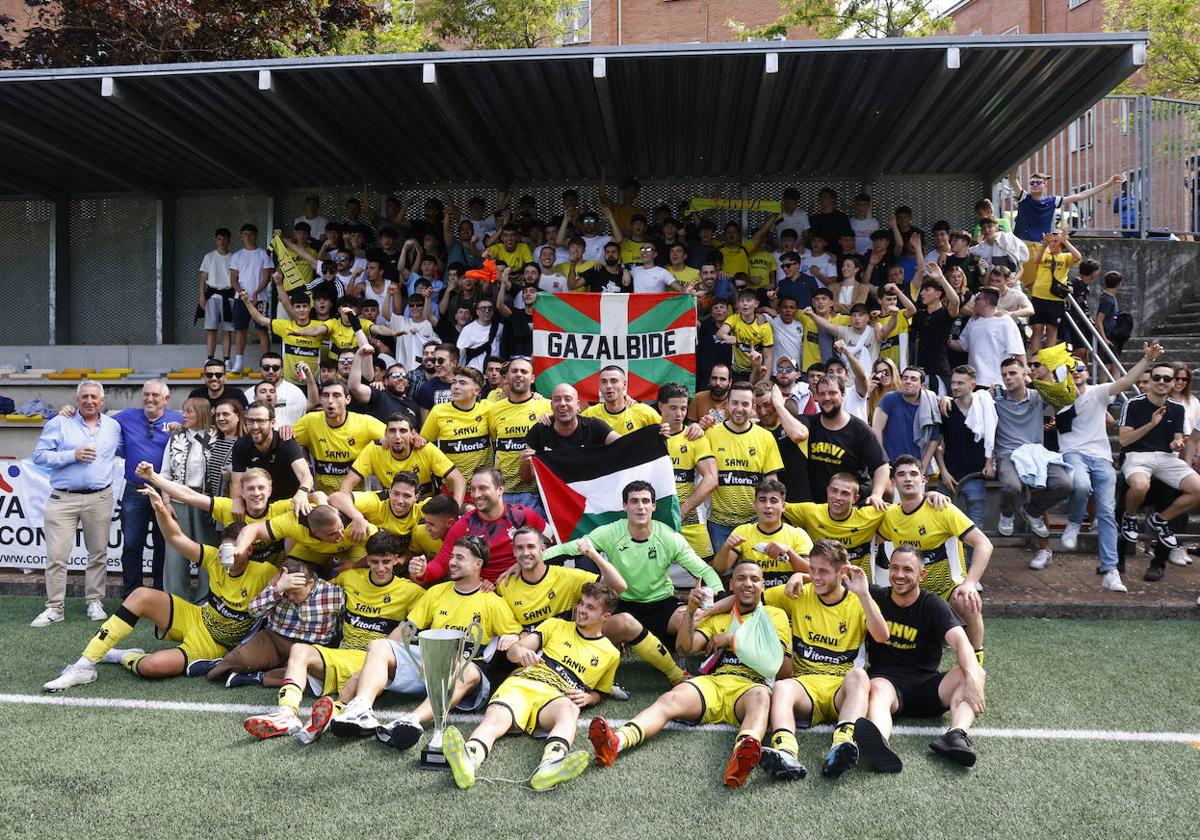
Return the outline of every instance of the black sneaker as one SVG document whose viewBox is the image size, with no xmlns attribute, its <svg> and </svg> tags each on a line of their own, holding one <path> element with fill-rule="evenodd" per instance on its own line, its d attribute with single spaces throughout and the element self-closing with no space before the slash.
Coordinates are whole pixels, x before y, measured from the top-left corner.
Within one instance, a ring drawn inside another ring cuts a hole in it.
<svg viewBox="0 0 1200 840">
<path fill-rule="evenodd" d="M 1155 582 L 1159 581 L 1164 577 L 1165 571 L 1165 567 L 1161 565 L 1152 564 L 1147 569 L 1142 579 L 1149 582 Z"/>
<path fill-rule="evenodd" d="M 977 755 L 967 734 L 961 729 L 951 729 L 929 744 L 931 750 L 937 754 L 947 758 L 963 767 L 971 767 L 976 763 Z"/>
<path fill-rule="evenodd" d="M 232 688 L 263 684 L 263 674 L 261 671 L 248 674 L 243 674 L 235 672 L 230 673 L 225 682 L 225 688 Z"/>
<path fill-rule="evenodd" d="M 1121 526 L 1120 528 L 1122 536 L 1126 541 L 1137 544 L 1140 533 L 1137 515 L 1123 515 L 1121 518 Z"/>
<path fill-rule="evenodd" d="M 828 753 L 821 767 L 821 775 L 826 778 L 837 779 L 845 772 L 857 765 L 859 757 L 859 750 L 856 744 L 850 740 L 832 746 Z"/>
<path fill-rule="evenodd" d="M 379 726 L 375 731 L 376 738 L 385 745 L 402 750 L 410 749 L 418 743 L 424 732 L 424 728 L 413 720 L 405 717 L 401 717 L 391 723 Z"/>
<path fill-rule="evenodd" d="M 1150 515 L 1147 520 L 1148 524 L 1155 532 L 1160 543 L 1169 548 L 1173 549 L 1178 547 L 1178 542 L 1168 522 L 1162 519 L 1156 513 Z"/>
<path fill-rule="evenodd" d="M 775 779 L 788 780 L 800 780 L 806 777 L 807 769 L 798 759 L 783 751 L 773 748 L 763 748 L 760 763 L 761 769 Z"/>
<path fill-rule="evenodd" d="M 877 771 L 883 773 L 900 773 L 903 767 L 901 759 L 892 749 L 875 724 L 863 716 L 855 721 L 855 740 L 862 753 L 872 764 Z"/>
<path fill-rule="evenodd" d="M 191 677 L 199 677 L 206 676 L 222 660 L 218 659 L 203 659 L 190 661 L 185 670 L 185 675 Z"/>
</svg>

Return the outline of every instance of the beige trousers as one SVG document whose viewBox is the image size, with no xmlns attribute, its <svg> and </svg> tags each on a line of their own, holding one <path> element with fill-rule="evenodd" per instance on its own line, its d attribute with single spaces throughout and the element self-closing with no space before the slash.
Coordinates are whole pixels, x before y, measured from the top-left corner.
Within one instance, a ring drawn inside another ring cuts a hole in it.
<svg viewBox="0 0 1200 840">
<path fill-rule="evenodd" d="M 113 492 L 111 487 L 99 492 L 84 494 L 52 489 L 44 514 L 44 528 L 47 550 L 45 581 L 47 593 L 46 608 L 62 611 L 65 597 L 68 560 L 76 539 L 77 528 L 82 524 L 84 540 L 89 555 L 85 573 L 85 597 L 88 602 L 101 602 L 104 596 L 107 570 L 108 547 L 113 511 Z"/>
</svg>

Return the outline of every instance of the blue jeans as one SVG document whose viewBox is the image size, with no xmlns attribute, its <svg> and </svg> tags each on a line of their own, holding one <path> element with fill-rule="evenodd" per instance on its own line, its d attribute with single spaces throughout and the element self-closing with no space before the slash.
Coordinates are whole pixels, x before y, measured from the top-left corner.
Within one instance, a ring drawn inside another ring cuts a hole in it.
<svg viewBox="0 0 1200 840">
<path fill-rule="evenodd" d="M 1116 472 L 1111 460 L 1075 452 L 1065 452 L 1063 459 L 1074 467 L 1072 491 L 1069 500 L 1069 522 L 1078 525 L 1083 522 L 1088 496 L 1095 496 L 1096 518 L 1099 541 L 1100 568 L 1103 572 L 1117 567 L 1117 529 L 1115 511 Z"/>
<path fill-rule="evenodd" d="M 503 495 L 503 501 L 512 504 L 520 504 L 535 511 L 545 519 L 546 517 L 546 511 L 540 497 L 537 493 L 511 492 L 505 492 Z"/>
<path fill-rule="evenodd" d="M 714 556 L 718 553 L 736 526 L 725 526 L 710 521 L 706 523 L 708 532 L 713 550 Z"/>
<path fill-rule="evenodd" d="M 981 527 L 984 519 L 986 502 L 986 483 L 984 479 L 976 477 L 959 485 L 958 499 L 962 503 L 958 505 L 977 526 Z M 973 551 L 970 546 L 964 546 L 968 567 L 971 561 Z"/>
<path fill-rule="evenodd" d="M 135 589 L 143 584 L 143 555 L 149 533 L 153 531 L 153 556 L 152 565 L 153 587 L 163 589 L 164 541 L 148 499 L 137 492 L 138 488 L 127 481 L 121 500 L 122 554 L 122 571 L 123 597 L 127 597 Z"/>
</svg>

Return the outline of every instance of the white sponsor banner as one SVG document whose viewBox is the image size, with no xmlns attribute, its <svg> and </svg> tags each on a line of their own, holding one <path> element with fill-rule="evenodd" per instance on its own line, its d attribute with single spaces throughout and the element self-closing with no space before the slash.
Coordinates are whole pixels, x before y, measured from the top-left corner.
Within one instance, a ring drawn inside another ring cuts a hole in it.
<svg viewBox="0 0 1200 840">
<path fill-rule="evenodd" d="M 34 570 L 45 569 L 46 548 L 43 513 L 50 491 L 49 474 L 28 460 L 1 462 L 5 465 L 0 467 L 0 568 L 14 568 Z M 120 518 L 120 500 L 124 485 L 124 460 L 116 457 L 113 469 L 113 490 L 114 506 L 108 544 L 108 567 L 110 571 L 121 572 L 122 532 Z M 81 528 L 77 528 L 75 539 L 68 561 L 68 570 L 86 569 L 88 555 Z M 143 554 L 143 567 L 146 574 L 151 572 L 152 548 L 148 545 Z"/>
</svg>

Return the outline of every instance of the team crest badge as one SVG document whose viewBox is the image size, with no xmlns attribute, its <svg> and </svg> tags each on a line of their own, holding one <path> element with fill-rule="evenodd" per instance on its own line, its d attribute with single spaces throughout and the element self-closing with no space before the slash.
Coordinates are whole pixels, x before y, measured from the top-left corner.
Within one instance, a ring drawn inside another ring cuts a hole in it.
<svg viewBox="0 0 1200 840">
<path fill-rule="evenodd" d="M 756 455 L 756 450 L 754 447 L 750 447 L 752 448 L 749 448 L 749 455 L 752 457 Z"/>
<path fill-rule="evenodd" d="M 589 664 L 593 667 L 598 667 L 600 662 L 599 657 L 592 657 Z"/>
<path fill-rule="evenodd" d="M 847 632 L 848 628 L 846 622 L 841 622 L 839 625 L 839 634 L 843 634 L 843 635 Z"/>
<path fill-rule="evenodd" d="M 351 445 L 351 447 L 355 445 L 355 439 L 353 438 L 348 438 L 347 442 L 350 447 Z"/>
<path fill-rule="evenodd" d="M 924 526 L 920 526 L 919 529 L 919 535 L 923 536 L 926 535 L 926 527 Z"/>
<path fill-rule="evenodd" d="M 551 601 L 555 599 L 556 595 L 555 590 L 551 589 L 547 595 L 547 599 Z"/>
<path fill-rule="evenodd" d="M 383 603 L 387 604 L 391 604 L 391 599 L 390 595 L 385 595 L 383 599 Z"/>
</svg>

